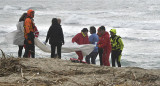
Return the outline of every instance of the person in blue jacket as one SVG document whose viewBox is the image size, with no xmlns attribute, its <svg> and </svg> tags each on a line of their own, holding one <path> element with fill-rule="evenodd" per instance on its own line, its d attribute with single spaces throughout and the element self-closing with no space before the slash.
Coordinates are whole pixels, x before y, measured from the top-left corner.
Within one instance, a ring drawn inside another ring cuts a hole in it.
<svg viewBox="0 0 160 86">
<path fill-rule="evenodd" d="M 90 44 L 94 44 L 95 45 L 99 40 L 99 38 L 97 34 L 96 33 L 96 28 L 93 26 L 90 27 L 90 32 L 91 36 L 89 36 L 89 40 Z M 86 61 L 89 65 L 90 63 L 90 59 L 91 57 L 91 62 L 92 64 L 96 64 L 96 61 L 95 61 L 98 54 L 98 49 L 96 46 L 93 51 L 88 55 L 86 57 Z"/>
</svg>

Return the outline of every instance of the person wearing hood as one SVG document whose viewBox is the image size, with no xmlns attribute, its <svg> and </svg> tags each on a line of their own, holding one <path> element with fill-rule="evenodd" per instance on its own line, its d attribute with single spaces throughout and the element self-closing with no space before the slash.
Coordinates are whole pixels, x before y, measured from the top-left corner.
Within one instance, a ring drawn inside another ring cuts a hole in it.
<svg viewBox="0 0 160 86">
<path fill-rule="evenodd" d="M 85 44 L 89 44 L 88 31 L 88 29 L 87 28 L 83 28 L 81 31 L 81 33 L 79 33 L 72 38 L 72 43 L 76 42 L 78 45 Z M 76 51 L 76 53 L 78 56 L 78 60 L 81 62 L 83 60 L 83 56 L 81 51 Z"/>
<path fill-rule="evenodd" d="M 62 28 L 59 21 L 55 18 L 52 19 L 52 24 L 49 29 L 47 34 L 45 44 L 48 42 L 49 39 L 49 43 L 51 46 L 51 58 L 55 58 L 55 50 L 57 46 L 57 50 L 58 58 L 61 59 L 61 48 L 63 44 L 64 46 L 64 36 Z"/>
<path fill-rule="evenodd" d="M 99 35 L 101 35 L 101 39 L 100 37 L 98 44 L 97 42 L 98 48 L 102 48 L 103 49 L 102 62 L 104 66 L 110 66 L 109 58 L 111 51 L 111 47 L 110 36 L 108 32 L 106 30 L 105 32 L 105 27 L 103 26 L 101 26 L 98 31 Z"/>
<path fill-rule="evenodd" d="M 34 26 L 34 34 L 35 38 L 38 38 L 39 34 L 39 32 L 36 26 Z M 29 59 L 31 55 L 31 51 L 29 51 L 28 55 Z M 24 49 L 25 47 L 27 45 L 24 45 Z"/>
<path fill-rule="evenodd" d="M 34 42 L 35 34 L 34 36 L 35 30 L 35 25 L 33 21 L 35 11 L 34 13 L 34 10 L 30 9 L 27 11 L 27 18 L 25 19 L 24 26 L 24 30 L 25 44 L 26 45 L 25 52 L 23 57 L 28 58 L 29 56 L 29 52 L 31 52 L 31 57 L 34 58 L 35 58 L 35 49 Z"/>
<path fill-rule="evenodd" d="M 27 16 L 27 13 L 23 13 L 23 14 L 20 18 L 18 23 L 17 24 L 17 32 L 14 38 L 15 38 L 13 42 L 15 44 L 13 45 L 18 45 L 19 48 L 18 53 L 18 57 L 21 57 L 24 44 L 24 38 L 25 40 L 24 35 L 24 22 Z"/>
<path fill-rule="evenodd" d="M 115 60 L 117 63 L 118 67 L 121 67 L 121 63 L 120 62 L 122 54 L 122 52 L 124 45 L 121 37 L 117 35 L 116 34 L 116 29 L 111 29 L 110 32 L 111 37 L 110 37 L 112 48 L 111 58 L 112 60 L 112 67 L 115 67 Z"/>
</svg>

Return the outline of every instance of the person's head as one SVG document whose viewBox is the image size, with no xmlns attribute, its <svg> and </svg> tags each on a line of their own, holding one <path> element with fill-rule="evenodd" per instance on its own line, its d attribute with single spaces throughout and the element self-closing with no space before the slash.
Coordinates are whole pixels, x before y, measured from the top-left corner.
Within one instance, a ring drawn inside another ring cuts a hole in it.
<svg viewBox="0 0 160 86">
<path fill-rule="evenodd" d="M 96 28 L 93 26 L 91 26 L 90 29 L 90 34 L 96 33 Z"/>
<path fill-rule="evenodd" d="M 53 18 L 52 21 L 52 25 L 57 25 L 58 23 L 58 22 L 57 18 Z"/>
<path fill-rule="evenodd" d="M 59 24 L 61 24 L 61 19 L 59 18 L 57 18 Z"/>
<path fill-rule="evenodd" d="M 98 32 L 98 34 L 103 35 L 105 32 L 105 28 L 106 27 L 103 26 L 99 27 Z"/>
<path fill-rule="evenodd" d="M 88 35 L 88 29 L 86 28 L 84 28 L 80 31 L 83 32 L 84 35 Z"/>
<path fill-rule="evenodd" d="M 31 18 L 34 18 L 34 12 L 35 14 L 34 10 L 30 9 L 27 11 L 27 16 Z"/>
<path fill-rule="evenodd" d="M 23 15 L 19 18 L 19 22 L 24 21 L 25 21 L 26 17 L 27 17 L 27 13 L 23 13 Z"/>
<path fill-rule="evenodd" d="M 111 29 L 110 31 L 110 35 L 113 36 L 117 35 L 116 34 L 116 29 Z"/>
</svg>

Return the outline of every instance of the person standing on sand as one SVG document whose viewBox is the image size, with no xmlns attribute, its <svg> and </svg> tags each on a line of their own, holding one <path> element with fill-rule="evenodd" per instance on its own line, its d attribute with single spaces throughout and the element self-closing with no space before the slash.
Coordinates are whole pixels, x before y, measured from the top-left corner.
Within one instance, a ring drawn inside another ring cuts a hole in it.
<svg viewBox="0 0 160 86">
<path fill-rule="evenodd" d="M 57 50 L 58 58 L 61 59 L 61 48 L 63 44 L 64 46 L 64 38 L 63 31 L 60 24 L 60 21 L 59 21 L 55 18 L 52 19 L 52 24 L 49 29 L 47 34 L 45 44 L 48 42 L 49 39 L 49 43 L 51 46 L 51 58 L 55 58 L 55 49 L 57 46 Z"/>
<path fill-rule="evenodd" d="M 102 48 L 98 48 L 99 59 L 100 61 L 100 66 L 104 65 L 103 64 L 102 60 L 103 50 Z M 100 40 L 101 38 L 101 34 L 97 33 L 97 34 L 99 37 Z M 98 29 L 99 31 L 100 26 Z"/>
<path fill-rule="evenodd" d="M 35 11 L 34 13 L 34 10 L 30 9 L 27 11 L 27 18 L 25 19 L 24 26 L 25 29 L 24 30 L 25 44 L 26 45 L 25 52 L 23 56 L 23 57 L 28 58 L 29 58 L 29 52 L 31 52 L 31 57 L 34 58 L 35 58 L 35 47 L 34 42 L 35 34 L 34 36 L 35 28 L 34 30 L 35 26 L 35 25 L 33 21 Z"/>
<path fill-rule="evenodd" d="M 89 36 L 89 40 L 90 44 L 94 44 L 95 45 L 99 40 L 99 38 L 97 34 L 96 33 L 96 28 L 93 26 L 90 27 L 90 32 L 91 36 Z M 92 64 L 96 64 L 96 60 L 95 62 L 98 52 L 98 48 L 96 46 L 93 51 L 88 55 L 86 57 L 86 61 L 89 65 L 90 63 L 90 57 L 91 59 Z"/>
<path fill-rule="evenodd" d="M 112 60 L 112 67 L 115 67 L 115 60 L 117 63 L 119 68 L 120 66 L 121 68 L 121 63 L 120 62 L 122 54 L 122 52 L 124 45 L 122 40 L 120 36 L 116 35 L 116 29 L 111 29 L 110 32 L 111 37 L 110 37 L 112 48 L 111 58 Z"/>
<path fill-rule="evenodd" d="M 34 31 L 35 38 L 38 38 L 39 34 L 39 32 L 36 26 L 34 26 L 35 33 Z M 31 51 L 29 51 L 28 55 L 29 59 L 31 55 Z M 24 46 L 25 48 L 25 45 Z"/>
<path fill-rule="evenodd" d="M 103 26 L 101 26 L 98 31 L 98 32 L 101 36 L 101 39 L 100 37 L 98 44 L 97 42 L 98 48 L 102 48 L 103 49 L 103 53 L 102 60 L 104 66 L 110 66 L 109 59 L 110 54 L 111 50 L 111 45 L 109 33 L 106 31 L 105 32 L 105 27 Z"/>
<path fill-rule="evenodd" d="M 72 43 L 76 42 L 76 43 L 80 45 L 83 44 L 89 44 L 88 31 L 88 29 L 87 28 L 83 28 L 81 31 L 81 33 L 79 33 L 72 38 Z M 80 60 L 80 63 L 83 59 L 83 56 L 81 51 L 76 51 L 76 53 L 78 56 L 78 60 Z"/>
<path fill-rule="evenodd" d="M 20 57 L 21 59 L 22 53 L 22 52 L 24 44 L 24 38 L 25 40 L 24 35 L 24 22 L 27 16 L 27 13 L 23 13 L 23 14 L 20 18 L 18 23 L 17 24 L 17 31 L 18 31 L 15 36 L 14 38 L 15 38 L 13 42 L 16 46 L 17 44 L 19 48 L 18 53 L 18 57 Z"/>
</svg>

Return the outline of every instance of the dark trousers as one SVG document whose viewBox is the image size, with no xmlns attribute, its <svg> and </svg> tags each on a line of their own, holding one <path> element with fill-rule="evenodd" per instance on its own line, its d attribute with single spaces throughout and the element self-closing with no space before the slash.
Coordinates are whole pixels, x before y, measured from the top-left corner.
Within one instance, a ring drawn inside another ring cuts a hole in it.
<svg viewBox="0 0 160 86">
<path fill-rule="evenodd" d="M 102 48 L 98 48 L 98 51 L 100 62 L 101 67 L 103 64 L 102 60 L 103 50 Z"/>
<path fill-rule="evenodd" d="M 112 50 L 111 57 L 112 63 L 112 67 L 115 67 L 115 60 L 117 63 L 118 67 L 121 67 L 121 64 L 119 58 L 121 58 L 120 55 L 121 55 L 119 51 L 117 50 Z"/>
<path fill-rule="evenodd" d="M 51 58 L 54 58 L 55 56 L 55 52 L 57 46 L 57 50 L 58 58 L 61 59 L 61 49 L 62 45 L 51 44 Z"/>
<path fill-rule="evenodd" d="M 22 57 L 29 58 L 29 51 L 31 53 L 31 57 L 34 58 L 35 58 L 35 48 L 34 44 L 26 44 L 24 56 Z"/>
<path fill-rule="evenodd" d="M 24 47 L 19 45 L 18 47 L 19 47 L 18 53 L 18 57 L 21 57 L 23 48 Z"/>
<path fill-rule="evenodd" d="M 90 54 L 86 56 L 86 61 L 89 65 L 90 63 L 90 57 L 91 59 L 92 64 L 96 64 L 96 61 L 95 61 L 98 54 L 97 52 L 91 52 Z"/>
</svg>

